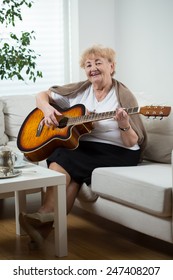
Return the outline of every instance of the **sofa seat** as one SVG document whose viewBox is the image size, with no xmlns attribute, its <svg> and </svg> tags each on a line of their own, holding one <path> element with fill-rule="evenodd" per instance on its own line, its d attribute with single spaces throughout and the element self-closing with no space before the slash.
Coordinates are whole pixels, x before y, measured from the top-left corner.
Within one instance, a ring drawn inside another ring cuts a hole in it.
<svg viewBox="0 0 173 280">
<path fill-rule="evenodd" d="M 98 168 L 93 171 L 92 180 L 92 191 L 101 197 L 138 209 L 150 214 L 162 217 L 170 217 L 172 214 L 172 173 L 171 164 L 166 164 L 145 162 L 136 167 L 120 167 Z"/>
</svg>

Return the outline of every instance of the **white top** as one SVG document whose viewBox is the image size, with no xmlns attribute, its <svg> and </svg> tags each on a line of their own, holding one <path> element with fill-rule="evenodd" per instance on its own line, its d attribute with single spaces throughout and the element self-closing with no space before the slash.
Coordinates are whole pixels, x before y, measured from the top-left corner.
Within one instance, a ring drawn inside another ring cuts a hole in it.
<svg viewBox="0 0 173 280">
<path fill-rule="evenodd" d="M 96 98 L 93 90 L 93 86 L 88 87 L 83 94 L 78 93 L 78 94 L 71 96 L 62 96 L 56 93 L 52 92 L 51 95 L 52 98 L 60 107 L 65 108 L 70 107 L 77 104 L 81 104 L 85 105 L 86 109 L 92 112 L 100 113 L 110 111 L 114 111 L 119 106 L 117 98 L 115 91 L 115 88 L 112 88 L 106 97 L 102 101 L 98 102 Z M 138 143 L 132 147 L 126 147 L 123 143 L 121 137 L 121 133 L 118 127 L 118 122 L 113 118 L 110 119 L 97 121 L 93 122 L 94 128 L 91 133 L 83 135 L 80 140 L 99 142 L 111 144 L 126 148 L 133 150 L 139 149 Z"/>
</svg>

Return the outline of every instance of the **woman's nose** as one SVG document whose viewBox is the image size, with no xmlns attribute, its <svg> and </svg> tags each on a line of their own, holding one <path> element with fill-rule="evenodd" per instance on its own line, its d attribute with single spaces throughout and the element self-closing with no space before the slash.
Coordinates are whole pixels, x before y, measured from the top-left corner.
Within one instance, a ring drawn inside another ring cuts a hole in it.
<svg viewBox="0 0 173 280">
<path fill-rule="evenodd" d="M 91 71 L 93 71 L 97 70 L 97 65 L 95 64 L 94 63 L 91 67 Z"/>
</svg>

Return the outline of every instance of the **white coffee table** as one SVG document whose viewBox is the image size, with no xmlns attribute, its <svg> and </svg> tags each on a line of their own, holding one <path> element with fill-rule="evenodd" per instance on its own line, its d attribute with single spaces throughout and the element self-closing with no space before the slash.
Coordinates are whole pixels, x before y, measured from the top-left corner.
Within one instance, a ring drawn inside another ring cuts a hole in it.
<svg viewBox="0 0 173 280">
<path fill-rule="evenodd" d="M 66 180 L 65 175 L 62 174 L 37 165 L 29 164 L 23 168 L 21 168 L 22 174 L 16 177 L 4 179 L 0 179 L 0 193 L 6 193 L 14 191 L 15 195 L 15 205 L 16 227 L 16 234 L 21 235 L 22 231 L 20 227 L 18 216 L 19 218 L 19 213 L 26 210 L 26 197 L 25 190 L 33 190 L 38 188 L 42 188 L 50 186 L 54 186 L 55 198 L 55 252 L 56 256 L 60 257 L 67 256 L 67 226 L 66 203 Z"/>
</svg>

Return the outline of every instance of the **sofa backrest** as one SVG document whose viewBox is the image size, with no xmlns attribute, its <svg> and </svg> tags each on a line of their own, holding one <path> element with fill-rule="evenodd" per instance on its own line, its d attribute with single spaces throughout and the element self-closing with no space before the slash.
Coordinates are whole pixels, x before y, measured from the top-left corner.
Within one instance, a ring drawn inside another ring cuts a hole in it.
<svg viewBox="0 0 173 280">
<path fill-rule="evenodd" d="M 6 134 L 5 133 L 5 122 L 4 113 L 3 111 L 4 105 L 2 101 L 0 101 L 0 145 L 4 145 L 8 142 L 8 138 Z"/>
<path fill-rule="evenodd" d="M 11 140 L 15 140 L 17 137 L 20 128 L 23 122 L 26 117 L 36 106 L 36 104 L 35 95 L 16 95 L 12 96 L 1 96 L 0 99 L 1 103 L 3 103 L 3 110 L 5 121 L 5 132 L 3 136 L 3 137 L 7 137 Z"/>
<path fill-rule="evenodd" d="M 144 159 L 151 161 L 170 164 L 171 162 L 171 155 L 173 148 L 173 103 L 169 101 L 165 103 L 161 100 L 158 101 L 154 99 L 152 95 L 145 94 L 142 92 L 137 93 L 136 91 L 135 95 L 138 101 L 138 103 L 140 107 L 152 105 L 155 106 L 159 105 L 160 106 L 171 106 L 171 111 L 169 116 L 168 117 L 164 117 L 161 121 L 159 117 L 158 116 L 155 120 L 153 117 L 148 118 L 143 116 L 143 114 L 141 117 L 142 119 L 147 132 L 148 137 L 148 141 L 146 149 L 144 153 Z"/>
<path fill-rule="evenodd" d="M 151 117 L 148 119 L 143 117 L 143 121 L 147 132 L 148 138 L 148 143 L 146 149 L 144 153 L 144 159 L 163 163 L 171 163 L 171 153 L 173 149 L 173 108 L 172 106 L 170 115 L 160 120 L 160 118 L 159 117 L 155 119 Z"/>
</svg>

